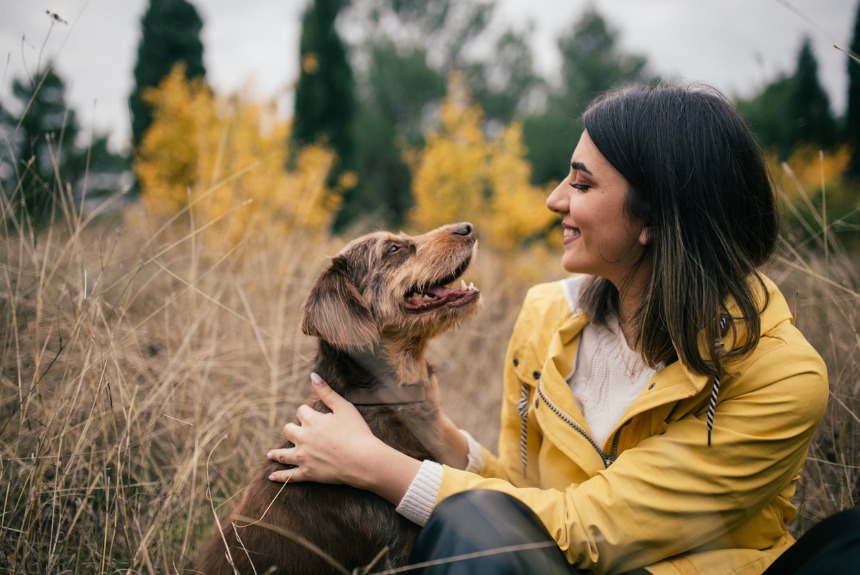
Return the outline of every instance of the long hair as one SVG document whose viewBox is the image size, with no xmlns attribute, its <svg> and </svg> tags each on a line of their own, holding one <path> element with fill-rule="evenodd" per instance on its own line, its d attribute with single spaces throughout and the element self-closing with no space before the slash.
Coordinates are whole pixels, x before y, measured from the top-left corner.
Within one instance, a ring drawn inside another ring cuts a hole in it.
<svg viewBox="0 0 860 575">
<path fill-rule="evenodd" d="M 581 123 L 600 152 L 630 183 L 624 206 L 629 215 L 649 225 L 653 266 L 642 300 L 632 319 L 635 344 L 652 367 L 679 358 L 691 369 L 705 375 L 721 377 L 721 352 L 711 344 L 719 341 L 726 314 L 724 302 L 731 298 L 741 313 L 731 320 L 743 322 L 749 334 L 743 345 L 727 353 L 729 357 L 742 355 L 753 349 L 759 341 L 760 312 L 767 304 L 763 282 L 757 272 L 774 251 L 780 224 L 776 202 L 761 148 L 736 109 L 717 90 L 702 86 L 656 86 L 631 86 L 607 92 L 594 101 L 583 114 Z M 618 292 L 613 284 L 603 278 L 593 278 L 584 289 L 580 303 L 598 323 L 618 307 Z"/>
</svg>

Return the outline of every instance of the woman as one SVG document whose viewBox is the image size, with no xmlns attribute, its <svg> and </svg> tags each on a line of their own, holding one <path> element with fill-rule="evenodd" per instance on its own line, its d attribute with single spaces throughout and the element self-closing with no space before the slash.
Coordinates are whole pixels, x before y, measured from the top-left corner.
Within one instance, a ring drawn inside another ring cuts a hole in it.
<svg viewBox="0 0 860 575">
<path fill-rule="evenodd" d="M 569 174 L 547 198 L 547 207 L 560 216 L 564 240 L 563 266 L 574 278 L 530 289 L 515 327 L 506 360 L 504 398 L 498 457 L 480 446 L 443 415 L 448 449 L 437 463 L 415 461 L 375 440 L 351 405 L 314 377 L 315 392 L 334 411 L 330 415 L 299 408 L 299 425 L 288 424 L 283 434 L 296 446 L 268 454 L 281 462 L 297 465 L 289 480 L 346 483 L 375 492 L 397 505 L 400 513 L 425 526 L 415 556 L 416 562 L 512 545 L 518 550 L 439 566 L 445 573 L 617 573 L 643 571 L 654 573 L 760 574 L 793 543 L 785 524 L 796 514 L 790 502 L 805 455 L 829 395 L 824 362 L 793 326 L 788 304 L 772 282 L 757 272 L 774 250 L 778 231 L 777 210 L 761 151 L 737 111 L 718 92 L 700 87 L 641 86 L 616 90 L 597 99 L 581 117 L 584 130 L 571 158 Z M 284 482 L 287 473 L 271 477 Z"/>
</svg>

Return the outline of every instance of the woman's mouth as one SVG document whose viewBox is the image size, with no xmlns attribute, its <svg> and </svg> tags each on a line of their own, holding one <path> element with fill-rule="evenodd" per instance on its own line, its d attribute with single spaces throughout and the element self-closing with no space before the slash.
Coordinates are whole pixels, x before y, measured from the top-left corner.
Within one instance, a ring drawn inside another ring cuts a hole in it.
<svg viewBox="0 0 860 575">
<path fill-rule="evenodd" d="M 563 233 L 564 243 L 566 244 L 571 241 L 577 238 L 581 235 L 579 228 L 572 227 L 568 226 L 563 226 Z"/>
</svg>

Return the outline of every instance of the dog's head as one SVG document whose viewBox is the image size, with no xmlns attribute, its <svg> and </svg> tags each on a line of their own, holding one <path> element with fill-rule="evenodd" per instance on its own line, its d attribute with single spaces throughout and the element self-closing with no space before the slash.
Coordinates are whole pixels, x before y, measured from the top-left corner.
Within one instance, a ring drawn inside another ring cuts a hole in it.
<svg viewBox="0 0 860 575">
<path fill-rule="evenodd" d="M 319 337 L 331 345 L 343 349 L 372 348 L 382 340 L 399 343 L 405 346 L 421 346 L 426 341 L 474 313 L 479 306 L 481 292 L 461 279 L 475 254 L 477 243 L 472 224 L 461 223 L 444 226 L 420 236 L 375 232 L 354 240 L 333 258 L 330 265 L 317 278 L 303 306 L 302 329 L 305 334 Z"/>
</svg>

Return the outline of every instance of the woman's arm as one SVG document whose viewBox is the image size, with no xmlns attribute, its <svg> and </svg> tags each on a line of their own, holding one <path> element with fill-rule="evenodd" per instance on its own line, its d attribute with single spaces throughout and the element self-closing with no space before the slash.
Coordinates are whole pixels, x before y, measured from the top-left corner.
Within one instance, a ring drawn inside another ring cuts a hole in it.
<svg viewBox="0 0 860 575">
<path fill-rule="evenodd" d="M 314 481 L 323 483 L 346 484 L 373 492 L 396 505 L 400 502 L 419 470 L 421 462 L 398 451 L 375 437 L 356 408 L 333 390 L 314 373 L 311 378 L 315 394 L 332 412 L 320 413 L 305 405 L 297 410 L 297 423 L 288 423 L 284 428 L 284 438 L 293 443 L 295 447 L 271 450 L 266 457 L 297 468 L 272 473 L 270 479 L 274 481 Z M 441 422 L 445 444 L 444 453 L 439 454 L 440 462 L 458 469 L 465 469 L 468 447 L 467 442 L 452 421 L 443 412 Z M 438 401 L 438 392 L 431 388 L 431 401 Z"/>
</svg>

